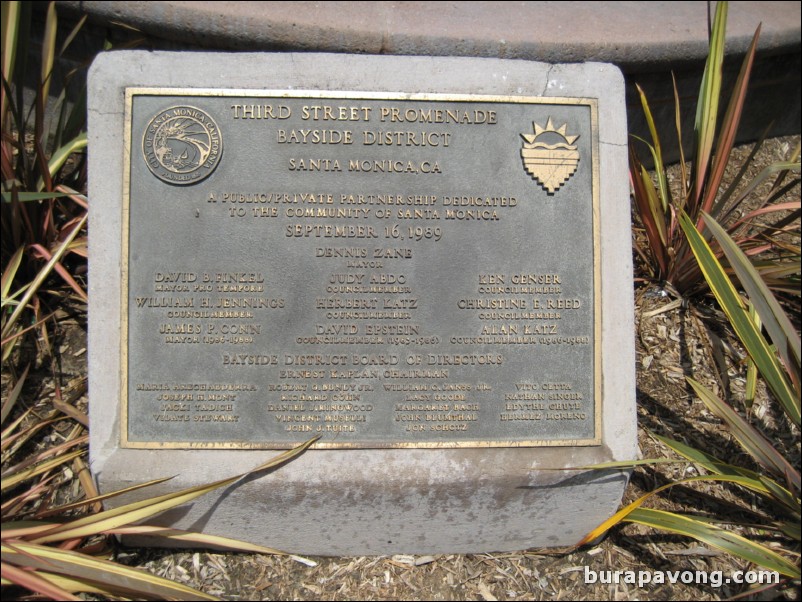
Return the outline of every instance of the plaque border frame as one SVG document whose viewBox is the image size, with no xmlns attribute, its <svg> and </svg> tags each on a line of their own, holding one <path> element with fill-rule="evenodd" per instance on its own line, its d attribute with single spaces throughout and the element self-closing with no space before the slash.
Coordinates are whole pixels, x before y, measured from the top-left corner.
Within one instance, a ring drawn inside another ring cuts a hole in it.
<svg viewBox="0 0 802 602">
<path fill-rule="evenodd" d="M 602 314 L 601 301 L 602 289 L 600 229 L 600 173 L 598 107 L 598 99 L 586 97 L 491 95 L 354 91 L 249 89 L 222 88 L 154 87 L 130 86 L 125 88 L 124 121 L 122 213 L 120 238 L 121 250 L 120 276 L 121 280 L 120 393 L 120 449 L 185 449 L 272 450 L 290 449 L 307 439 L 301 437 L 294 443 L 228 441 L 223 442 L 184 441 L 156 442 L 129 441 L 128 436 L 128 402 L 129 282 L 130 184 L 131 172 L 133 97 L 138 96 L 231 97 L 250 98 L 300 98 L 346 100 L 381 100 L 515 104 L 561 105 L 587 106 L 590 110 L 591 138 L 591 172 L 593 239 L 593 307 L 594 437 L 583 439 L 510 441 L 445 441 L 399 442 L 384 444 L 316 441 L 314 449 L 450 449 L 483 448 L 573 447 L 602 445 Z"/>
</svg>

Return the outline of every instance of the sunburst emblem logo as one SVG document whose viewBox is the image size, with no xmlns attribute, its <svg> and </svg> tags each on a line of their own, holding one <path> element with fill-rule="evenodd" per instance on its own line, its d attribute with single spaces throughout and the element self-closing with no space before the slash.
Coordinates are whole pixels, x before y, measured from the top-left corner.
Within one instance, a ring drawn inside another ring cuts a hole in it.
<svg viewBox="0 0 802 602">
<path fill-rule="evenodd" d="M 556 129 L 550 116 L 545 127 L 533 122 L 534 134 L 520 134 L 524 141 L 521 151 L 521 155 L 525 169 L 544 189 L 549 195 L 553 195 L 575 172 L 578 166 L 580 158 L 575 142 L 580 135 L 567 135 L 567 123 Z"/>
</svg>

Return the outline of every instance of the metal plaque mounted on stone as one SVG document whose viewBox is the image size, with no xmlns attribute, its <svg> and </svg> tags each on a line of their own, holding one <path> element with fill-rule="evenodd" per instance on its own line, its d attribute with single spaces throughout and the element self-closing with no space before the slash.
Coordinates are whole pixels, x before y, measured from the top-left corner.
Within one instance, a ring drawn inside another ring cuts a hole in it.
<svg viewBox="0 0 802 602">
<path fill-rule="evenodd" d="M 561 65 L 491 59 L 262 53 L 187 53 L 124 51 L 100 55 L 89 76 L 90 269 L 89 312 L 90 463 L 101 492 L 115 491 L 162 476 L 177 475 L 144 493 L 132 491 L 108 501 L 109 507 L 202 485 L 262 465 L 273 452 L 319 436 L 308 450 L 279 469 L 158 516 L 156 524 L 234 537 L 289 552 L 328 555 L 479 552 L 572 545 L 617 509 L 628 477 L 619 471 L 582 471 L 578 467 L 637 458 L 631 232 L 623 76 L 614 66 L 596 63 Z M 254 517 L 271 528 L 254 530 Z"/>
<path fill-rule="evenodd" d="M 124 180 L 122 235 L 121 447 L 283 448 L 321 434 L 317 448 L 578 446 L 601 444 L 601 388 L 598 116 L 596 99 L 496 95 L 126 87 Z"/>
</svg>

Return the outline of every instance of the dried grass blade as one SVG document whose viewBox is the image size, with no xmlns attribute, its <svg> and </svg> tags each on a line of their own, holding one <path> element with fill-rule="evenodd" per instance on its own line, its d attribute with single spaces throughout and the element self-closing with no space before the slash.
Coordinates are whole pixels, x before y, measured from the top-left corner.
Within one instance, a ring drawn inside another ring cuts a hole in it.
<svg viewBox="0 0 802 602">
<path fill-rule="evenodd" d="M 681 182 L 681 196 L 679 206 L 680 210 L 684 210 L 688 188 L 686 163 L 685 159 L 682 136 L 681 116 L 679 96 L 676 79 L 674 72 L 672 70 L 672 77 L 674 97 L 675 107 L 675 124 L 677 135 L 678 147 L 680 158 Z"/>
<path fill-rule="evenodd" d="M 82 425 L 88 429 L 89 427 L 89 419 L 86 413 L 83 412 L 71 405 L 57 399 L 52 399 L 53 406 L 58 410 Z"/>
<path fill-rule="evenodd" d="M 18 473 L 37 463 L 42 461 L 51 456 L 55 456 L 64 452 L 70 448 L 88 443 L 88 434 L 83 436 L 70 440 L 64 442 L 56 446 L 47 448 L 40 452 L 28 457 L 21 462 L 4 470 L 2 475 L 5 477 Z"/>
<path fill-rule="evenodd" d="M 43 570 L 38 570 L 35 574 L 56 586 L 66 591 L 74 593 L 76 592 L 97 594 L 105 599 L 111 600 L 119 593 L 110 588 L 105 588 L 88 580 L 84 580 L 76 579 Z M 80 601 L 84 598 L 78 598 Z"/>
<path fill-rule="evenodd" d="M 0 335 L 3 339 L 10 333 L 13 326 L 30 301 L 33 296 L 50 273 L 66 252 L 72 242 L 88 219 L 88 214 L 85 214 L 61 244 L 46 265 L 39 271 L 11 316 L 6 323 Z"/>
<path fill-rule="evenodd" d="M 16 192 L 15 194 L 18 201 L 23 203 L 28 202 L 33 202 L 58 198 L 66 198 L 72 196 L 65 193 L 41 192 Z M 14 195 L 8 191 L 2 191 L 2 201 L 10 204 Z"/>
<path fill-rule="evenodd" d="M 41 86 L 39 93 L 46 105 L 48 98 L 52 72 L 55 59 L 56 36 L 57 30 L 57 17 L 56 13 L 55 2 L 50 2 L 48 6 L 45 26 L 42 43 L 42 57 L 40 78 Z"/>
<path fill-rule="evenodd" d="M 20 2 L 14 1 L 2 2 L 1 16 L 2 26 L 2 74 L 4 81 L 9 82 L 15 81 L 13 79 L 20 19 Z M 9 99 L 4 88 L 0 94 L 2 101 L 2 105 L 0 105 L 0 118 L 5 124 L 5 118 Z"/>
<path fill-rule="evenodd" d="M 88 18 L 88 14 L 84 14 L 70 32 L 65 39 L 59 51 L 59 56 L 63 55 L 66 50 L 72 42 L 83 26 Z"/>
<path fill-rule="evenodd" d="M 98 495 L 76 502 L 52 508 L 47 511 L 37 514 L 37 517 L 41 518 L 56 514 L 62 514 L 70 510 L 92 504 L 96 504 L 108 499 L 132 492 L 141 489 L 159 484 L 170 480 L 175 477 L 164 477 L 129 487 L 104 494 Z"/>
<path fill-rule="evenodd" d="M 708 409 L 725 422 L 739 443 L 758 463 L 774 474 L 782 476 L 798 491 L 800 487 L 800 474 L 754 427 L 747 422 L 729 406 L 703 385 L 690 378 L 686 378 L 700 399 L 704 402 Z"/>
<path fill-rule="evenodd" d="M 596 464 L 565 468 L 557 468 L 551 469 L 538 467 L 538 470 L 557 470 L 561 471 L 570 470 L 594 470 L 617 469 L 627 469 L 639 466 L 662 464 L 668 464 L 687 463 L 680 460 L 669 458 L 648 458 L 647 459 L 620 461 L 603 462 Z"/>
<path fill-rule="evenodd" d="M 768 344 L 749 317 L 744 304 L 710 248 L 686 215 L 679 216 L 682 228 L 711 290 L 725 313 L 747 351 L 755 362 L 761 374 L 789 417 L 796 425 L 800 425 L 800 415 L 799 398 L 795 397 L 790 384 Z"/>
<path fill-rule="evenodd" d="M 732 212 L 737 208 L 744 199 L 754 192 L 754 190 L 762 184 L 774 174 L 789 171 L 800 171 L 800 164 L 788 162 L 776 162 L 762 169 L 758 174 L 738 195 L 729 206 L 726 211 L 719 213 L 717 219 L 723 223 L 728 222 Z"/>
<path fill-rule="evenodd" d="M 707 214 L 703 214 L 703 218 L 733 268 L 778 351 L 783 360 L 790 369 L 800 371 L 800 338 L 788 317 L 749 260 L 721 226 Z M 757 324 L 753 326 L 758 333 L 761 325 Z M 798 407 L 799 398 L 797 394 L 796 401 Z M 795 413 L 799 416 L 799 406 Z"/>
<path fill-rule="evenodd" d="M 726 476 L 740 477 L 745 480 L 734 481 L 741 485 L 762 494 L 768 493 L 772 495 L 781 503 L 787 505 L 789 500 L 793 500 L 794 496 L 791 492 L 765 476 L 750 470 L 723 462 L 714 456 L 680 442 L 655 434 L 654 437 L 663 442 L 677 453 L 715 474 Z M 798 511 L 798 501 L 795 507 Z M 788 506 L 793 510 L 795 506 Z"/>
<path fill-rule="evenodd" d="M 0 289 L 2 297 L 2 306 L 6 305 L 12 283 L 21 263 L 25 247 L 24 245 L 18 248 L 7 264 L 0 281 Z"/>
<path fill-rule="evenodd" d="M 166 510 L 193 500 L 216 489 L 230 485 L 244 477 L 286 463 L 303 452 L 317 440 L 316 437 L 303 444 L 285 452 L 250 471 L 208 484 L 202 485 L 136 502 L 73 521 L 68 524 L 57 527 L 35 539 L 34 543 L 46 543 L 54 541 L 84 537 L 140 521 Z"/>
<path fill-rule="evenodd" d="M 49 173 L 56 173 L 64 164 L 70 155 L 87 147 L 87 132 L 82 132 L 74 138 L 56 150 L 52 155 L 48 164 Z M 46 188 L 46 183 L 44 179 L 40 178 L 37 183 L 37 190 L 40 191 Z"/>
<path fill-rule="evenodd" d="M 78 193 L 78 192 L 64 185 L 60 185 L 56 187 L 56 190 L 64 194 L 84 209 L 88 209 L 88 200 L 86 196 Z"/>
<path fill-rule="evenodd" d="M 722 205 L 726 205 L 729 200 L 743 181 L 746 174 L 762 147 L 773 125 L 773 121 L 761 134 L 753 146 L 748 157 L 742 163 L 736 175 L 732 178 L 728 187 L 721 196 L 719 201 Z"/>
<path fill-rule="evenodd" d="M 776 500 L 787 508 L 791 516 L 796 517 L 797 522 L 799 519 L 800 499 L 785 488 L 781 486 L 771 479 L 763 477 L 762 479 L 764 484 L 771 494 Z"/>
<path fill-rule="evenodd" d="M 675 486 L 695 482 L 729 482 L 736 483 L 762 494 L 769 492 L 765 485 L 759 480 L 735 474 L 716 474 L 697 476 L 670 482 L 655 489 L 645 494 L 621 509 L 590 532 L 575 546 L 578 547 L 583 546 L 605 534 L 608 530 L 626 519 L 634 510 L 642 506 L 649 498 Z"/>
<path fill-rule="evenodd" d="M 630 513 L 627 520 L 674 533 L 691 537 L 706 544 L 792 578 L 798 579 L 800 575 L 799 568 L 775 552 L 734 533 L 715 526 L 689 517 L 674 513 L 651 509 L 638 508 Z"/>
<path fill-rule="evenodd" d="M 80 601 L 81 599 L 48 579 L 39 573 L 22 569 L 6 562 L 2 562 L 2 575 L 12 583 L 25 588 L 31 591 L 50 598 L 54 600 L 75 600 Z"/>
<path fill-rule="evenodd" d="M 47 472 L 60 465 L 71 461 L 75 458 L 85 453 L 85 450 L 76 450 L 62 456 L 49 460 L 25 470 L 7 477 L 3 477 L 0 486 L 0 490 L 5 491 L 26 480 Z"/>
<path fill-rule="evenodd" d="M 19 494 L 3 501 L 0 507 L 0 511 L 6 520 L 13 519 L 22 511 L 26 504 L 37 500 L 45 495 L 53 493 L 49 485 L 59 474 L 49 474 L 34 485 L 26 488 Z"/>
<path fill-rule="evenodd" d="M 52 417 L 58 412 L 53 412 L 45 419 L 41 419 L 24 430 L 20 432 L 14 433 L 14 431 L 33 410 L 33 408 L 29 408 L 2 431 L 2 448 L 4 452 L 10 445 L 15 445 L 18 447 L 27 441 L 40 430 L 59 420 Z"/>
<path fill-rule="evenodd" d="M 696 112 L 695 125 L 696 147 L 691 199 L 688 211 L 691 215 L 696 215 L 705 185 L 707 171 L 711 157 L 717 119 L 721 85 L 725 35 L 728 7 L 726 2 L 718 2 L 711 32 L 709 54 L 705 65 Z"/>
<path fill-rule="evenodd" d="M 32 4 L 28 2 L 19 2 L 19 15 L 16 30 L 17 39 L 15 45 L 14 68 L 13 78 L 6 81 L 9 87 L 17 82 L 34 81 L 38 76 L 29 72 L 28 65 L 29 48 L 31 44 L 31 28 L 33 8 Z M 16 85 L 15 95 L 8 93 L 8 99 L 14 113 L 15 125 L 19 131 L 28 128 L 28 119 L 30 112 L 26 115 L 24 111 L 23 86 Z M 30 169 L 29 158 L 22 152 L 20 158 L 22 164 L 20 174 L 24 174 Z M 22 151 L 22 142 L 17 146 Z M 15 102 L 11 102 L 13 96 Z M 24 182 L 24 178 L 19 179 Z"/>
<path fill-rule="evenodd" d="M 784 521 L 779 523 L 778 527 L 781 532 L 793 540 L 798 542 L 798 541 L 802 540 L 802 526 L 799 521 Z M 797 500 L 796 506 L 797 512 L 799 507 L 799 503 Z"/>
<path fill-rule="evenodd" d="M 766 196 L 764 204 L 768 203 L 780 196 L 779 191 L 789 172 L 785 171 L 779 174 Z M 802 151 L 802 142 L 798 142 L 795 148 L 787 158 L 788 162 L 796 163 L 799 162 L 800 154 Z M 787 187 L 783 185 L 783 189 Z M 793 181 L 791 185 L 795 184 Z"/>
<path fill-rule="evenodd" d="M 81 580 L 85 579 L 92 583 L 98 583 L 142 594 L 181 600 L 217 600 L 217 598 L 183 585 L 135 569 L 97 558 L 92 558 L 76 552 L 24 542 L 15 542 L 13 547 L 2 545 L 3 558 L 12 561 L 18 558 L 30 566 L 64 574 Z"/>
<path fill-rule="evenodd" d="M 761 215 L 784 212 L 787 211 L 799 211 L 802 206 L 802 202 L 798 201 L 791 201 L 783 203 L 775 204 L 751 211 L 745 215 L 734 225 L 737 226 L 752 219 Z"/>
<path fill-rule="evenodd" d="M 635 201 L 638 207 L 638 212 L 643 222 L 650 248 L 660 270 L 660 278 L 666 277 L 667 269 L 665 224 L 661 213 L 657 213 L 657 204 L 656 191 L 647 173 L 644 179 L 645 170 L 639 160 L 631 143 L 629 152 L 630 162 L 630 177 L 634 192 Z"/>
<path fill-rule="evenodd" d="M 73 471 L 77 476 L 84 493 L 85 497 L 90 499 L 99 496 L 99 492 L 88 467 L 82 458 L 76 458 L 73 462 Z M 102 504 L 96 501 L 88 511 L 96 513 L 102 511 Z"/>
<path fill-rule="evenodd" d="M 762 203 L 763 206 L 774 205 L 779 199 L 783 197 L 796 187 L 799 183 L 800 179 L 798 177 L 772 191 Z M 778 179 L 783 175 L 788 173 L 788 171 L 784 171 L 778 174 Z"/>
<path fill-rule="evenodd" d="M 8 395 L 6 399 L 2 404 L 2 408 L 0 411 L 0 424 L 4 423 L 11 410 L 12 410 L 18 398 L 27 377 L 31 364 L 29 363 L 25 368 L 23 372 Z"/>
<path fill-rule="evenodd" d="M 757 44 L 761 29 L 759 24 L 745 56 L 726 111 L 723 119 L 714 161 L 702 206 L 703 211 L 716 215 L 721 208 L 721 204 L 714 205 L 715 198 L 725 173 L 726 168 L 730 161 L 730 157 L 741 118 Z M 697 222 L 697 227 L 701 226 Z"/>
<path fill-rule="evenodd" d="M 3 429 L 0 435 L 0 450 L 5 451 L 9 446 L 13 444 L 14 440 L 23 435 L 20 433 L 15 433 L 12 437 L 12 434 L 27 416 L 32 413 L 33 408 L 28 408 L 19 416 Z"/>
<path fill-rule="evenodd" d="M 636 84 L 644 113 L 653 143 L 649 146 L 654 159 L 654 169 L 658 179 L 659 195 L 662 207 L 662 212 L 665 213 L 668 209 L 668 204 L 670 197 L 662 155 L 660 140 L 656 128 L 655 123 L 646 96 L 641 87 Z"/>
<path fill-rule="evenodd" d="M 656 434 L 651 435 L 657 439 L 676 453 L 696 464 L 715 474 L 728 475 L 732 476 L 738 475 L 755 480 L 760 480 L 761 476 L 756 472 L 727 463 L 708 453 L 676 440 Z"/>
<path fill-rule="evenodd" d="M 7 521 L 3 523 L 3 536 L 4 540 L 17 539 L 25 539 L 31 536 L 45 531 L 52 528 L 55 523 L 51 523 L 39 521 L 21 520 L 19 521 Z"/>
<path fill-rule="evenodd" d="M 797 259 L 795 271 L 791 262 L 785 262 L 779 266 L 775 265 L 760 265 L 756 266 L 762 278 L 766 284 L 776 291 L 789 290 L 799 298 L 801 292 L 799 288 L 800 281 L 799 274 L 799 262 Z M 793 377 L 793 374 L 788 375 Z"/>
<path fill-rule="evenodd" d="M 662 203 L 657 192 L 652 183 L 650 176 L 643 166 L 641 166 L 641 178 L 644 184 L 644 189 L 647 193 L 648 206 L 652 220 L 656 227 L 663 249 L 667 246 L 667 230 L 664 218 L 665 214 L 660 212 L 660 207 Z"/>
<path fill-rule="evenodd" d="M 757 390 L 758 369 L 751 357 L 747 357 L 747 370 L 744 397 L 744 405 L 748 412 L 751 412 L 756 396 Z M 755 309 L 754 303 L 749 302 L 749 317 L 754 323 L 757 329 L 761 329 L 761 321 Z"/>
<path fill-rule="evenodd" d="M 234 551 L 276 555 L 288 555 L 278 550 L 226 537 L 212 535 L 154 526 L 142 525 L 138 526 L 122 527 L 107 531 L 108 534 L 121 535 L 156 536 L 181 543 L 198 544 L 203 546 Z"/>
</svg>

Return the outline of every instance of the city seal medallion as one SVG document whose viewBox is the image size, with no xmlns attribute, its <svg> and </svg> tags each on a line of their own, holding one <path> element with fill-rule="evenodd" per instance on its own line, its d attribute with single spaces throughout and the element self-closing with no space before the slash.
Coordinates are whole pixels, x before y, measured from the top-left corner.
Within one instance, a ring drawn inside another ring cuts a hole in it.
<svg viewBox="0 0 802 602">
<path fill-rule="evenodd" d="M 143 154 L 150 171 L 158 178 L 167 183 L 177 185 L 187 185 L 194 184 L 208 177 L 216 168 L 221 158 L 223 149 L 222 135 L 217 124 L 207 112 L 191 106 L 173 106 L 159 112 L 147 124 L 142 143 Z"/>
</svg>

